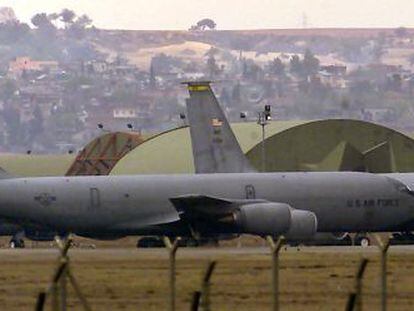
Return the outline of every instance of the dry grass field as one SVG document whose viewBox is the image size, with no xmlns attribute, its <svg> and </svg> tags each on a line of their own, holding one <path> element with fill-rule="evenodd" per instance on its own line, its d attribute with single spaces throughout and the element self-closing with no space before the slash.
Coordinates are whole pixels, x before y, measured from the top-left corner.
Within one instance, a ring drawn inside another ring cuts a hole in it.
<svg viewBox="0 0 414 311">
<path fill-rule="evenodd" d="M 94 310 L 166 310 L 168 301 L 168 261 L 166 249 L 136 249 L 124 242 L 124 248 L 74 249 L 70 250 L 72 270 L 88 300 Z M 344 310 L 348 294 L 353 288 L 355 274 L 360 260 L 363 256 L 370 259 L 367 269 L 363 287 L 364 310 L 379 310 L 379 255 L 375 246 L 367 249 L 345 247 L 307 247 L 299 251 L 295 248 L 282 250 L 281 257 L 280 283 L 282 310 Z M 195 249 L 179 249 L 177 255 L 177 310 L 190 310 L 191 293 L 199 288 L 203 271 L 209 260 L 217 260 L 217 266 L 212 278 L 211 302 L 213 310 L 271 310 L 271 291 L 270 257 L 266 247 L 238 247 L 202 248 Z M 58 251 L 52 248 L 37 248 L 21 250 L 0 249 L 0 305 L 2 310 L 33 310 L 37 293 L 46 288 L 55 268 Z M 411 310 L 414 303 L 414 247 L 392 246 L 389 255 L 389 310 Z M 71 291 L 69 302 L 72 310 L 80 310 L 80 305 Z"/>
</svg>

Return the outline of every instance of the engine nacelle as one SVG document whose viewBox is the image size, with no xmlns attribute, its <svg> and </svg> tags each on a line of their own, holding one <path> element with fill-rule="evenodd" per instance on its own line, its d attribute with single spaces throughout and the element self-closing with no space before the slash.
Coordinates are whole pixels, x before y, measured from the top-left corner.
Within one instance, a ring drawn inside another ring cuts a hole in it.
<svg viewBox="0 0 414 311">
<path fill-rule="evenodd" d="M 308 240 L 313 238 L 317 231 L 317 219 L 316 215 L 312 212 L 304 210 L 300 210 L 291 208 L 291 222 L 290 227 L 285 236 L 287 239 L 298 240 Z"/>
<path fill-rule="evenodd" d="M 241 206 L 237 212 L 235 212 L 234 217 L 236 224 L 240 231 L 240 233 L 244 233 L 262 235 L 270 235 L 274 236 L 283 234 L 287 232 L 291 225 L 291 209 L 288 204 L 280 203 L 270 203 L 254 203 Z"/>
</svg>

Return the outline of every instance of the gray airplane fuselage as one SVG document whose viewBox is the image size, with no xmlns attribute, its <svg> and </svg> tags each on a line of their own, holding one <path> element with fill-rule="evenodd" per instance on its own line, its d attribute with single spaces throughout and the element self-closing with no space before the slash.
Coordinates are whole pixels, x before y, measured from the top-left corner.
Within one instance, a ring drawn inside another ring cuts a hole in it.
<svg viewBox="0 0 414 311">
<path fill-rule="evenodd" d="M 61 232 L 72 232 L 82 235 L 96 237 L 150 234 L 184 234 L 189 229 L 181 222 L 178 212 L 169 199 L 184 195 L 199 194 L 216 197 L 241 200 L 248 199 L 261 199 L 273 202 L 284 202 L 296 209 L 310 210 L 316 214 L 319 232 L 408 231 L 414 229 L 414 198 L 405 185 L 393 178 L 393 174 L 385 175 L 350 172 L 310 173 L 247 173 L 180 175 L 103 176 L 71 177 L 15 178 L 0 180 L 0 216 L 21 223 L 35 223 L 48 226 Z M 404 175 L 406 179 L 414 181 L 414 174 L 395 174 Z"/>
</svg>

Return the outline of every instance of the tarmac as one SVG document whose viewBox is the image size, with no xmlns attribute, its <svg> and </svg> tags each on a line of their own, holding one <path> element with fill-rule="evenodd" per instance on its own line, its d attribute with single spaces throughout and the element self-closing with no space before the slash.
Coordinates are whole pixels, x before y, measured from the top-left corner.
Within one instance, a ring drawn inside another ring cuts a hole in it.
<svg viewBox="0 0 414 311">
<path fill-rule="evenodd" d="M 264 246 L 256 247 L 180 247 L 177 256 L 201 258 L 209 258 L 213 256 L 261 255 L 270 255 L 270 249 Z M 168 256 L 166 248 L 141 248 L 139 249 L 131 247 L 126 248 L 96 248 L 92 249 L 84 248 L 72 248 L 69 253 L 74 256 L 81 254 L 84 256 L 98 256 L 102 258 L 114 259 L 127 256 L 150 257 L 154 256 L 160 258 Z M 335 254 L 336 253 L 364 253 L 371 254 L 379 252 L 378 246 L 360 247 L 362 246 L 303 246 L 299 247 L 283 247 L 281 253 L 302 253 L 306 254 L 317 253 Z M 56 256 L 60 253 L 56 247 L 48 248 L 36 248 L 12 249 L 6 248 L 0 249 L 0 258 L 23 257 L 26 255 L 44 257 Z M 414 254 L 414 245 L 397 245 L 389 247 L 389 254 Z"/>
<path fill-rule="evenodd" d="M 80 248 L 73 247 L 69 252 L 71 268 L 84 294 L 94 310 L 166 310 L 168 303 L 168 277 L 169 273 L 168 254 L 166 248 L 136 249 L 132 243 L 127 246 L 119 247 L 113 242 L 106 247 L 97 243 L 96 248 L 89 248 L 84 245 Z M 343 310 L 350 292 L 354 291 L 356 271 L 362 258 L 368 258 L 369 262 L 364 280 L 363 297 L 365 310 L 378 310 L 380 301 L 380 253 L 378 247 L 374 246 L 364 248 L 357 246 L 283 247 L 280 255 L 280 274 L 281 304 L 283 310 L 301 311 L 306 310 Z M 212 310 L 269 310 L 271 306 L 271 261 L 270 250 L 266 245 L 237 247 L 231 246 L 187 248 L 179 248 L 177 254 L 177 310 L 189 310 L 192 293 L 200 288 L 202 276 L 209 261 L 216 260 L 217 266 L 212 277 Z M 35 248 L 19 249 L 0 248 L 0 304 L 4 310 L 24 310 L 33 309 L 38 293 L 48 287 L 57 266 L 59 250 L 49 243 L 27 244 Z M 390 246 L 388 261 L 389 302 L 390 310 L 411 310 L 414 303 L 414 246 Z M 69 296 L 69 309 L 77 310 L 81 308 L 78 299 L 70 291 Z"/>
</svg>

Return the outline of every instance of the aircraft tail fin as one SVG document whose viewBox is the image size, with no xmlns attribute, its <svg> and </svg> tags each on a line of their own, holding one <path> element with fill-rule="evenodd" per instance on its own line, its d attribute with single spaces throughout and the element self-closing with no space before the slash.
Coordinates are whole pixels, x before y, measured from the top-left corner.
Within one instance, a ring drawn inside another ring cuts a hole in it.
<svg viewBox="0 0 414 311">
<path fill-rule="evenodd" d="M 195 169 L 197 173 L 234 173 L 251 172 L 255 171 L 252 167 L 243 153 L 218 101 L 214 94 L 208 81 L 200 82 L 186 82 L 190 96 L 187 100 L 187 111 L 190 128 Z"/>
<path fill-rule="evenodd" d="M 15 176 L 14 176 L 5 170 L 1 167 L 0 168 L 0 180 L 3 179 L 8 179 L 15 178 Z"/>
</svg>

